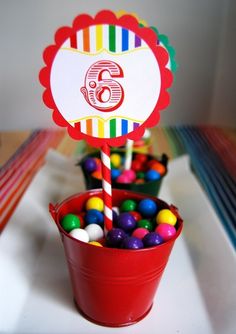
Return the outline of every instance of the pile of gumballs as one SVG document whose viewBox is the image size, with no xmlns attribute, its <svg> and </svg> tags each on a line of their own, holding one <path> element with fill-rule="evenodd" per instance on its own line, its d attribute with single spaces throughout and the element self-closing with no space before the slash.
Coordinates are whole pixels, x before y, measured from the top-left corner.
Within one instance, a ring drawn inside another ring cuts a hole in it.
<svg viewBox="0 0 236 334">
<path fill-rule="evenodd" d="M 177 219 L 176 215 L 170 210 L 166 208 L 158 208 L 158 204 L 154 200 L 147 198 L 138 201 L 131 199 L 124 200 L 119 207 L 113 207 L 113 228 L 104 235 L 104 202 L 100 197 L 92 196 L 85 202 L 85 210 L 79 213 L 70 213 L 61 218 L 60 223 L 63 229 L 72 237 L 81 241 L 86 242 L 95 246 L 128 249 L 139 249 L 157 246 L 169 240 L 175 236 Z"/>
<path fill-rule="evenodd" d="M 147 182 L 160 180 L 162 176 L 166 173 L 166 168 L 161 162 L 146 154 L 140 153 L 133 154 L 133 158 L 131 166 L 131 169 L 124 169 L 124 157 L 119 153 L 112 153 L 110 158 L 111 160 L 111 177 L 113 182 L 126 184 L 131 183 L 142 184 Z M 82 165 L 85 172 L 86 173 L 97 179 L 102 180 L 101 161 L 99 158 L 90 156 L 84 160 Z"/>
</svg>

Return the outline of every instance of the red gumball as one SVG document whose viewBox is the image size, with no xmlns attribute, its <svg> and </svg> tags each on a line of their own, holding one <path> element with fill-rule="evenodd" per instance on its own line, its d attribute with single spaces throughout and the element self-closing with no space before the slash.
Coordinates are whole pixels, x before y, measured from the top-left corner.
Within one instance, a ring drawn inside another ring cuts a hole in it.
<svg viewBox="0 0 236 334">
<path fill-rule="evenodd" d="M 130 213 L 134 218 L 137 222 L 138 221 L 142 219 L 142 217 L 139 212 L 135 211 L 129 211 L 129 215 Z"/>
<path fill-rule="evenodd" d="M 143 171 L 143 163 L 141 161 L 137 160 L 133 160 L 131 166 L 132 170 L 134 170 L 136 172 Z"/>
<path fill-rule="evenodd" d="M 147 161 L 148 157 L 146 154 L 138 153 L 140 154 L 136 154 L 135 156 L 135 160 L 137 160 L 143 163 L 145 163 Z"/>
<path fill-rule="evenodd" d="M 78 217 L 80 221 L 80 228 L 82 228 L 82 230 L 85 226 L 85 222 L 83 216 L 84 218 L 85 213 L 81 212 L 80 214 L 76 214 L 77 218 Z"/>
<path fill-rule="evenodd" d="M 158 161 L 154 159 L 152 159 L 148 161 L 147 164 L 148 169 L 151 169 L 152 165 L 157 163 Z"/>
</svg>

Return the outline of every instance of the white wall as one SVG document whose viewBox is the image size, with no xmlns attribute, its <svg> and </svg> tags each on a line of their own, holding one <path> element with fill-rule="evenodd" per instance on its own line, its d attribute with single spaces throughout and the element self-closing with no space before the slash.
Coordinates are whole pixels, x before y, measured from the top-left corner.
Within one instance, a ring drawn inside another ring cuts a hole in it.
<svg viewBox="0 0 236 334">
<path fill-rule="evenodd" d="M 85 12 L 93 15 L 98 11 L 105 8 L 116 10 L 124 9 L 130 12 L 134 12 L 164 33 L 168 35 L 172 44 L 176 49 L 179 68 L 172 92 L 172 102 L 170 107 L 162 113 L 161 124 L 178 124 L 182 123 L 195 124 L 210 122 L 216 124 L 232 125 L 234 115 L 233 111 L 236 105 L 233 89 L 222 92 L 225 84 L 221 79 L 223 70 L 226 82 L 229 76 L 232 83 L 232 73 L 235 69 L 233 58 L 228 59 L 231 63 L 225 67 L 225 57 L 229 56 L 230 49 L 227 49 L 231 37 L 234 41 L 233 29 L 235 32 L 235 17 L 228 9 L 232 7 L 235 12 L 235 0 L 121 0 L 117 1 L 105 0 L 84 1 L 80 0 L 30 0 L 0 0 L 0 41 L 1 45 L 0 66 L 0 130 L 7 129 L 46 127 L 53 126 L 51 119 L 51 111 L 44 106 L 41 100 L 42 88 L 38 81 L 38 73 L 43 64 L 41 55 L 43 50 L 47 45 L 52 44 L 55 30 L 62 25 L 70 25 L 75 15 Z M 222 118 L 222 109 L 227 104 L 227 110 Z"/>
</svg>

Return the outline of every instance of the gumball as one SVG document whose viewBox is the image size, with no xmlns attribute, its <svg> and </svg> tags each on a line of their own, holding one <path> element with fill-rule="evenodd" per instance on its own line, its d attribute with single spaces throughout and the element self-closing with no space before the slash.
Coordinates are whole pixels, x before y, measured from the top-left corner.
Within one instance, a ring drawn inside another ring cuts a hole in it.
<svg viewBox="0 0 236 334">
<path fill-rule="evenodd" d="M 121 175 L 121 171 L 118 169 L 114 169 L 116 168 L 112 169 L 111 170 L 111 176 L 112 180 L 114 180 Z"/>
<path fill-rule="evenodd" d="M 102 199 L 98 197 L 94 196 L 92 197 L 91 197 L 87 200 L 86 205 L 86 210 L 95 209 L 99 211 L 103 211 L 104 209 L 104 203 Z"/>
<path fill-rule="evenodd" d="M 148 181 L 155 181 L 160 179 L 161 177 L 161 176 L 157 171 L 150 169 L 150 170 L 146 172 L 145 179 Z"/>
<path fill-rule="evenodd" d="M 160 235 L 164 241 L 168 241 L 168 240 L 172 239 L 172 237 L 176 234 L 176 230 L 174 226 L 169 224 L 163 223 L 161 223 L 156 227 L 155 232 L 159 234 L 157 235 Z"/>
<path fill-rule="evenodd" d="M 69 234 L 76 239 L 84 242 L 88 242 L 89 240 L 89 236 L 86 230 L 85 229 L 77 228 L 75 229 L 73 229 Z"/>
<path fill-rule="evenodd" d="M 97 164 L 95 160 L 92 158 L 87 158 L 84 162 L 83 166 L 86 172 L 90 173 L 94 172 L 97 168 Z"/>
<path fill-rule="evenodd" d="M 123 229 L 126 232 L 132 231 L 136 226 L 136 222 L 133 216 L 127 212 L 126 212 L 119 214 L 117 221 L 117 225 L 118 227 Z"/>
<path fill-rule="evenodd" d="M 130 179 L 128 179 L 130 178 L 126 176 L 128 175 L 121 174 L 121 175 L 117 177 L 116 181 L 117 183 L 121 183 L 126 184 L 131 183 Z"/>
<path fill-rule="evenodd" d="M 154 230 L 153 229 L 153 225 L 149 220 L 145 219 L 142 219 L 137 222 L 137 227 L 142 228 L 144 228 L 150 231 Z"/>
<path fill-rule="evenodd" d="M 122 248 L 129 249 L 139 249 L 143 248 L 144 245 L 143 244 L 142 240 L 133 236 L 129 237 L 126 237 L 123 242 L 122 244 Z"/>
<path fill-rule="evenodd" d="M 101 159 L 95 157 L 94 159 L 96 163 L 97 167 L 96 168 L 97 171 L 101 171 L 102 166 L 101 161 Z"/>
<path fill-rule="evenodd" d="M 106 236 L 106 242 L 109 247 L 114 247 L 119 248 L 121 245 L 123 241 L 126 236 L 126 234 L 123 229 L 117 228 L 111 228 L 113 229 L 109 230 Z"/>
<path fill-rule="evenodd" d="M 100 247 L 103 247 L 102 244 L 96 241 L 90 241 L 89 244 Z"/>
<path fill-rule="evenodd" d="M 133 170 L 136 172 L 142 171 L 143 169 L 143 165 L 141 161 L 137 160 L 133 160 L 131 164 L 132 171 Z"/>
<path fill-rule="evenodd" d="M 143 172 L 137 172 L 136 176 L 138 180 L 139 179 L 144 179 L 145 175 L 145 173 Z"/>
<path fill-rule="evenodd" d="M 152 164 L 151 165 L 151 169 L 156 171 L 157 172 L 161 175 L 162 175 L 164 174 L 166 170 L 165 166 L 160 163 L 160 162 L 157 161 Z"/>
<path fill-rule="evenodd" d="M 137 228 L 133 231 L 132 236 L 140 239 L 143 239 L 144 236 L 149 233 L 149 230 L 148 230 L 144 228 Z"/>
<path fill-rule="evenodd" d="M 136 222 L 142 219 L 142 216 L 140 215 L 141 214 L 136 211 L 129 211 L 129 215 L 130 213 L 134 218 L 136 221 Z"/>
<path fill-rule="evenodd" d="M 141 200 L 138 205 L 138 210 L 144 218 L 145 217 L 152 217 L 156 214 L 157 210 L 157 205 L 152 199 L 146 198 L 142 200 Z"/>
<path fill-rule="evenodd" d="M 104 217 L 103 213 L 95 209 L 91 209 L 87 211 L 84 218 L 87 225 L 88 224 L 97 224 L 101 226 L 102 226 L 104 221 Z"/>
<path fill-rule="evenodd" d="M 104 234 L 103 229 L 97 224 L 90 224 L 86 226 L 84 230 L 88 233 L 89 237 L 89 241 L 96 241 L 102 238 Z"/>
<path fill-rule="evenodd" d="M 162 243 L 163 243 L 163 239 L 155 232 L 151 232 L 147 234 L 146 234 L 142 240 L 145 247 L 151 247 L 156 246 Z"/>
<path fill-rule="evenodd" d="M 159 211 L 156 217 L 156 220 L 157 224 L 166 223 L 174 226 L 175 225 L 177 221 L 177 217 L 168 209 L 163 209 Z"/>
<path fill-rule="evenodd" d="M 80 220 L 78 216 L 73 214 L 67 214 L 62 218 L 61 225 L 63 229 L 67 232 L 69 232 L 74 229 L 79 228 L 80 228 Z"/>
<path fill-rule="evenodd" d="M 148 158 L 149 157 L 145 154 L 142 154 L 140 153 L 135 155 L 135 160 L 137 160 L 141 162 L 142 163 L 146 162 Z"/>
<path fill-rule="evenodd" d="M 152 159 L 148 161 L 147 164 L 148 169 L 151 169 L 152 165 L 157 163 L 157 160 L 153 159 Z"/>
<path fill-rule="evenodd" d="M 127 170 L 124 170 L 122 174 L 127 176 L 129 178 L 130 182 L 133 182 L 136 178 L 136 173 L 131 169 Z"/>
<path fill-rule="evenodd" d="M 110 158 L 112 166 L 115 168 L 116 168 L 120 167 L 122 160 L 121 161 L 121 156 L 119 154 L 115 153 L 111 154 Z"/>
<path fill-rule="evenodd" d="M 137 205 L 136 201 L 128 199 L 128 200 L 123 201 L 120 207 L 120 211 L 122 212 L 135 211 L 137 207 Z"/>
<path fill-rule="evenodd" d="M 97 170 L 95 171 L 90 175 L 93 177 L 97 179 L 102 180 L 102 174 L 101 170 Z"/>
<path fill-rule="evenodd" d="M 80 221 L 80 228 L 82 228 L 82 230 L 85 226 L 85 224 L 84 217 L 86 213 L 84 212 L 85 213 L 81 212 L 80 214 L 76 214 L 77 218 L 78 217 Z"/>
</svg>

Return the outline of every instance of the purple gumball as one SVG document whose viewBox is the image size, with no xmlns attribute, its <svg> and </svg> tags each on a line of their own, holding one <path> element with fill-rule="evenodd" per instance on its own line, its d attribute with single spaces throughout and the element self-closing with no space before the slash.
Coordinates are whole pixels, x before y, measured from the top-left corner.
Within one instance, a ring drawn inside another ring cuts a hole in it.
<svg viewBox="0 0 236 334">
<path fill-rule="evenodd" d="M 87 173 L 91 173 L 95 171 L 96 171 L 97 167 L 97 163 L 96 163 L 95 159 L 91 158 L 87 158 L 84 163 L 84 165 L 83 165 L 85 170 Z"/>
<path fill-rule="evenodd" d="M 123 242 L 122 245 L 123 248 L 128 249 L 141 249 L 145 246 L 144 245 L 141 239 L 140 239 L 136 237 L 130 236 L 132 237 L 126 237 Z"/>
<path fill-rule="evenodd" d="M 146 234 L 142 240 L 145 247 L 151 247 L 159 245 L 162 243 L 163 243 L 163 239 L 155 232 L 151 232 L 147 234 Z"/>
<path fill-rule="evenodd" d="M 122 229 L 126 232 L 128 232 L 132 231 L 136 228 L 136 224 L 137 224 L 135 219 L 130 213 L 126 212 L 119 214 L 117 221 L 117 226 Z"/>
<path fill-rule="evenodd" d="M 106 242 L 109 247 L 118 248 L 120 247 L 122 243 L 126 236 L 126 234 L 122 229 L 118 228 L 113 228 L 109 231 L 108 232 L 106 238 Z"/>
</svg>

